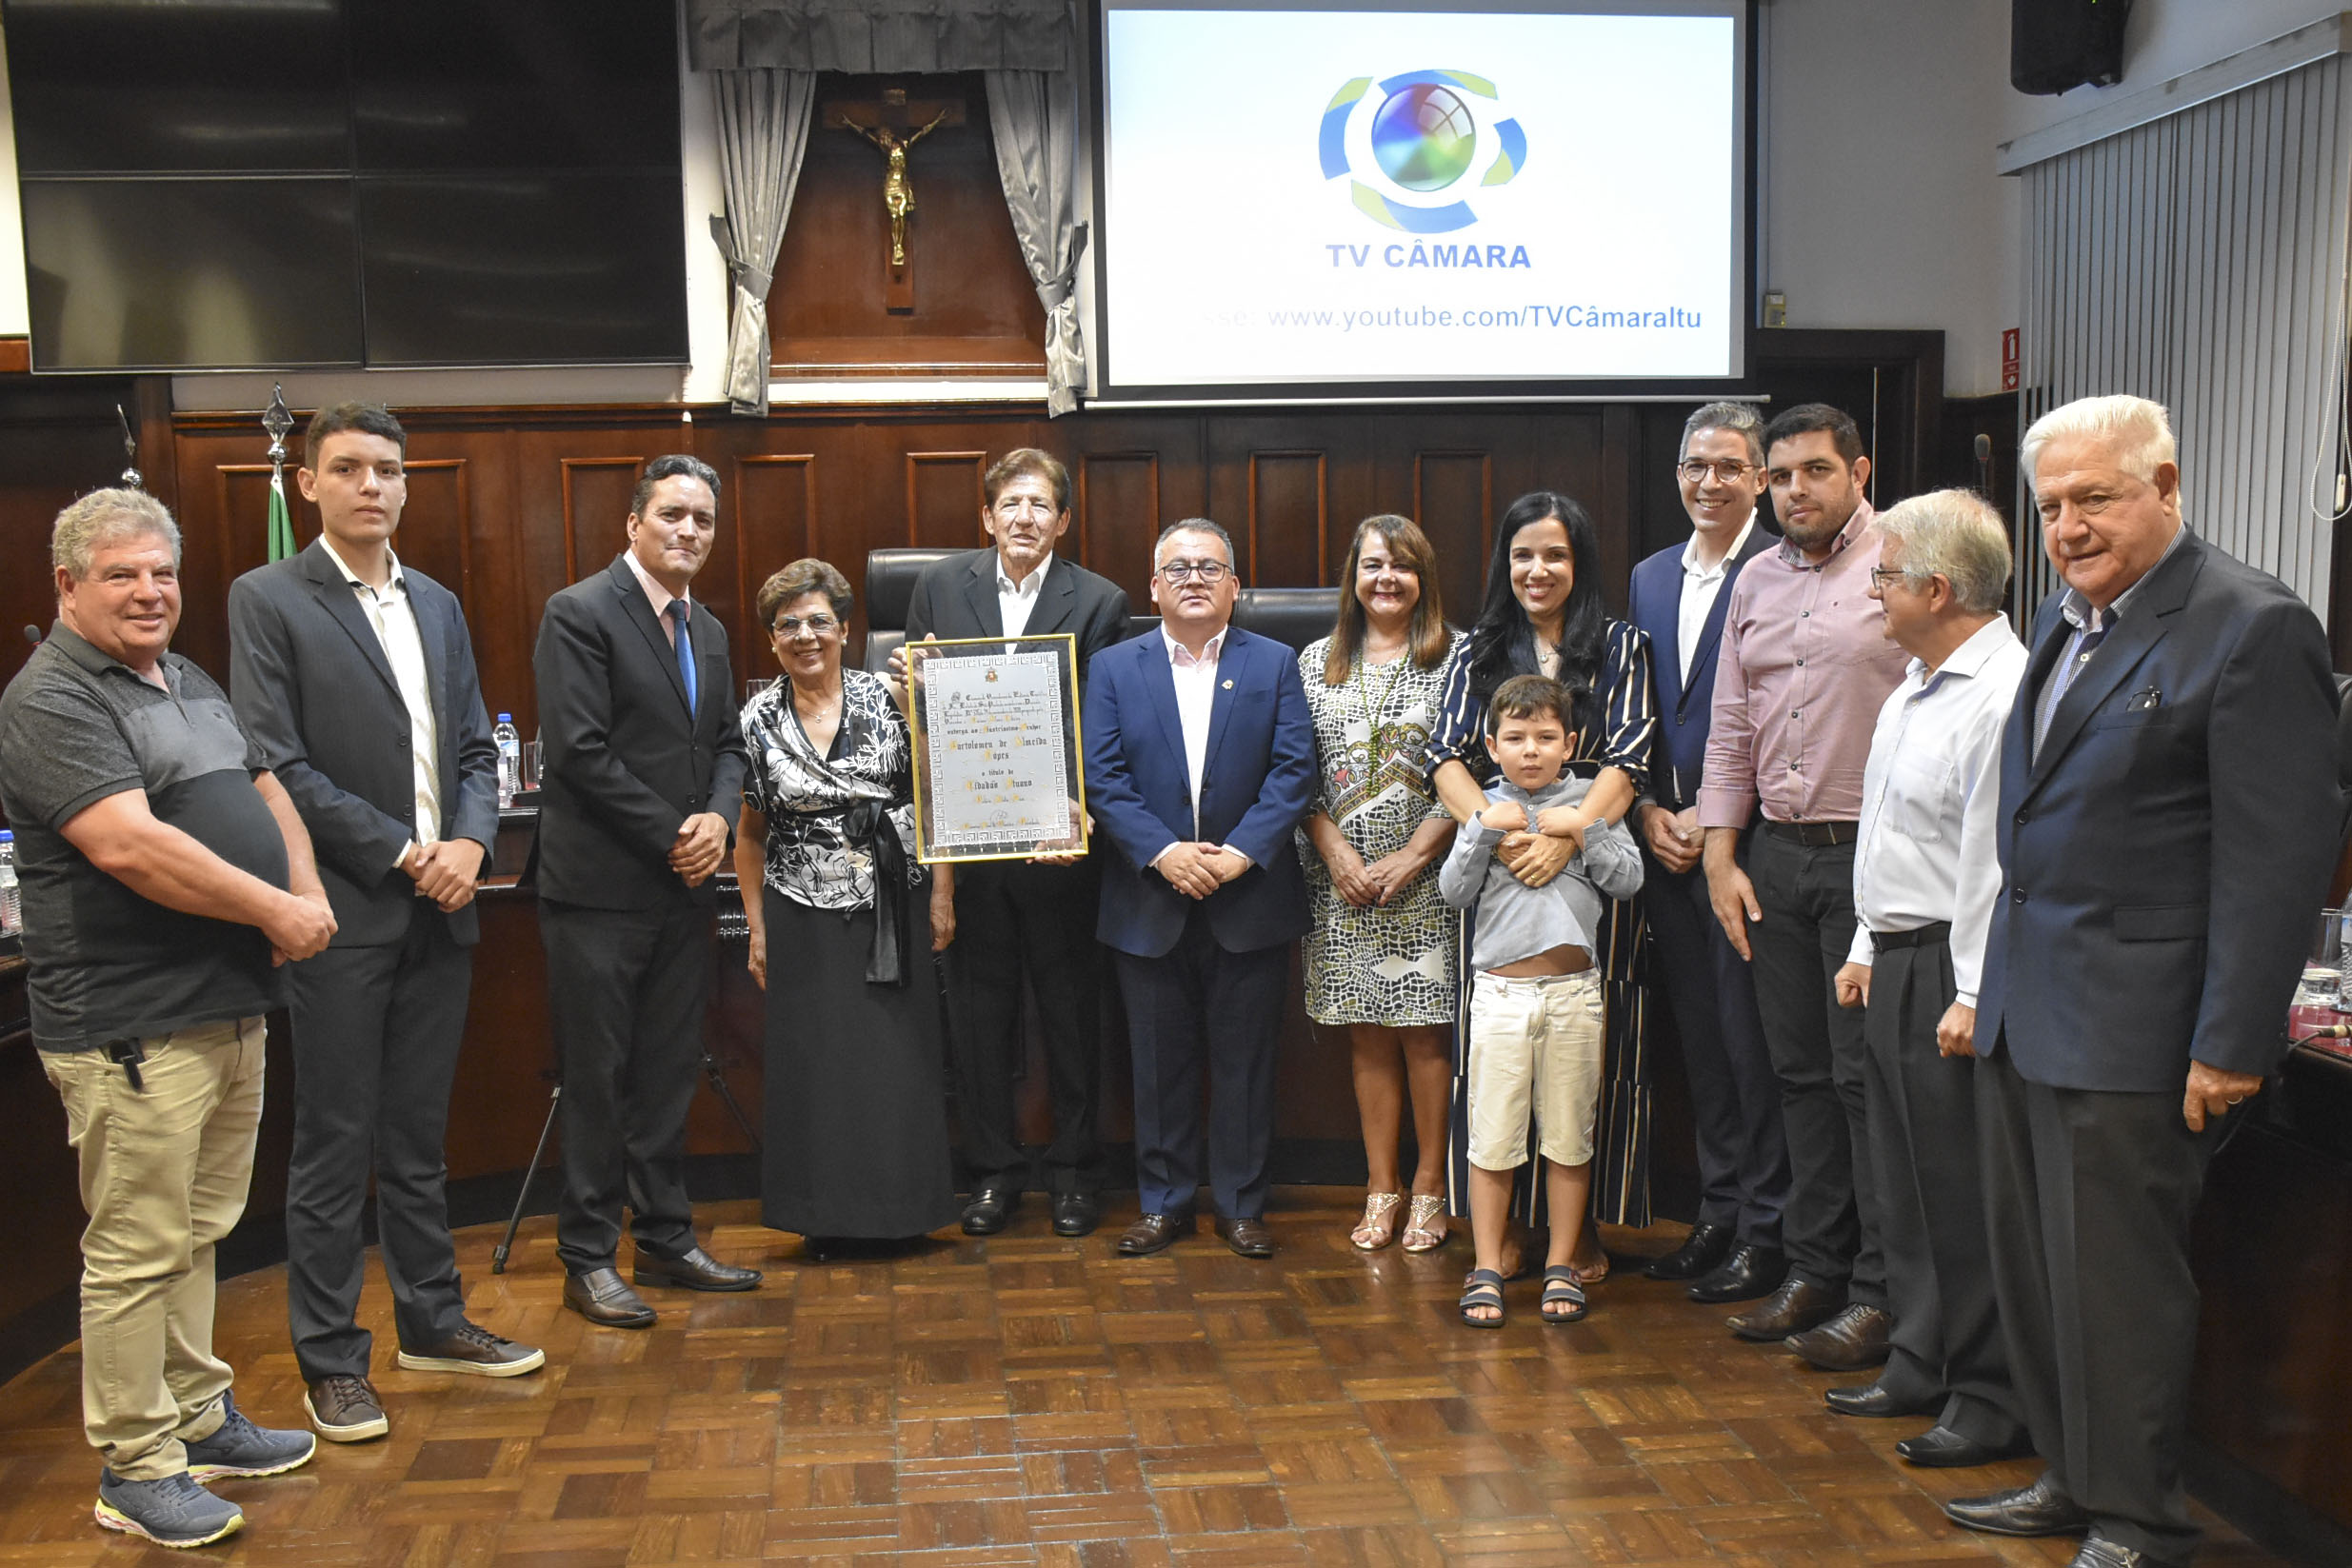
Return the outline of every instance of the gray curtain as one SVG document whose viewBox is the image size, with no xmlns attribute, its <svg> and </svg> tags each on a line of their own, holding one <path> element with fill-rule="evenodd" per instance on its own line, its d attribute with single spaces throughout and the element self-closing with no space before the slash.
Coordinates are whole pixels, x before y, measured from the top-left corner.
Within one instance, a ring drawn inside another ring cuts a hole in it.
<svg viewBox="0 0 2352 1568">
<path fill-rule="evenodd" d="M 1086 372 L 1075 294 L 1077 271 L 1088 239 L 1086 226 L 1075 224 L 1075 128 L 1070 78 L 1066 70 L 988 69 L 985 77 L 998 168 L 1014 229 L 1047 319 L 1046 352 L 1050 416 L 1072 412 Z"/>
<path fill-rule="evenodd" d="M 688 60 L 694 69 L 766 68 L 865 73 L 921 73 L 987 69 L 1061 69 L 1073 56 L 1073 35 L 1067 0 L 687 0 Z"/>
<path fill-rule="evenodd" d="M 713 237 L 728 263 L 732 285 L 725 389 L 735 413 L 766 415 L 771 357 L 766 304 L 806 149 L 815 97 L 814 71 L 746 68 L 713 72 L 720 163 L 727 214 L 711 218 Z"/>
</svg>

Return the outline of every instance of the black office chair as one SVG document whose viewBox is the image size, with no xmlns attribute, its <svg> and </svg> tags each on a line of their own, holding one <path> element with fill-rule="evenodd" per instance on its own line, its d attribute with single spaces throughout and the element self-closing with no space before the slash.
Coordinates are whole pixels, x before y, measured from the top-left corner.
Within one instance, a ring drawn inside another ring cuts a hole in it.
<svg viewBox="0 0 2352 1568">
<path fill-rule="evenodd" d="M 922 571 L 939 561 L 965 553 L 962 549 L 933 547 L 871 549 L 867 554 L 863 593 L 867 629 L 862 667 L 870 673 L 884 672 L 890 655 L 906 642 L 905 628 L 914 586 Z"/>
<path fill-rule="evenodd" d="M 1296 652 L 1331 632 L 1339 611 L 1339 590 L 1335 587 L 1246 587 L 1239 591 L 1231 622 L 1246 630 L 1285 643 Z"/>
</svg>

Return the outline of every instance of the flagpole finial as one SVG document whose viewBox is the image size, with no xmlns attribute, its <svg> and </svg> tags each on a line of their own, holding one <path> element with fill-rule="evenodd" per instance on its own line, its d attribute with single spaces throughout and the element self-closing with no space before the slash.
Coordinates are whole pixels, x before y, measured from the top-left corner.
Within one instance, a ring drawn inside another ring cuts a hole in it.
<svg viewBox="0 0 2352 1568">
<path fill-rule="evenodd" d="M 274 468 L 282 468 L 287 456 L 285 439 L 295 424 L 283 396 L 282 384 L 273 382 L 272 398 L 261 420 L 264 429 L 271 438 L 268 455 Z"/>
<path fill-rule="evenodd" d="M 124 487 L 135 490 L 143 488 L 143 477 L 137 466 L 137 441 L 125 408 L 118 402 L 116 409 L 123 435 L 126 466 L 120 476 L 120 483 Z"/>
</svg>

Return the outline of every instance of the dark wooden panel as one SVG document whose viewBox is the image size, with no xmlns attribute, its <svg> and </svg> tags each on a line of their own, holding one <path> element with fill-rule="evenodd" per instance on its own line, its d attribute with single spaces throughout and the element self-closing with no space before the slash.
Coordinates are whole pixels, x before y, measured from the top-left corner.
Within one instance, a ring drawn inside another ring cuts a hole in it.
<svg viewBox="0 0 2352 1568">
<path fill-rule="evenodd" d="M 1246 581 L 1252 586 L 1319 585 L 1328 580 L 1325 566 L 1330 521 L 1326 453 L 1319 450 L 1267 450 L 1248 453 L 1246 511 L 1242 528 L 1233 529 L 1242 547 L 1242 568 Z"/>
<path fill-rule="evenodd" d="M 987 541 L 979 517 L 985 504 L 983 477 L 990 454 L 984 450 L 910 450 L 905 457 L 906 544 L 910 546 L 972 548 Z"/>
<path fill-rule="evenodd" d="M 757 666 L 767 658 L 755 615 L 756 593 L 767 577 L 788 562 L 816 554 L 817 458 L 811 453 L 737 456 L 731 482 L 737 569 L 736 585 L 737 615 L 747 640 L 746 658 Z M 743 673 L 764 677 L 766 668 L 758 667 Z"/>
<path fill-rule="evenodd" d="M 768 299 L 773 360 L 780 373 L 867 374 L 964 368 L 984 373 L 1042 373 L 1046 318 L 1013 231 L 995 161 L 982 77 L 975 72 L 938 76 L 826 77 Z M 912 100 L 962 101 L 967 123 L 938 128 L 908 152 L 908 179 L 917 203 L 907 221 L 915 308 L 906 315 L 887 309 L 889 235 L 882 190 L 886 161 L 880 151 L 851 130 L 823 128 L 823 105 L 841 99 L 874 99 L 885 86 L 905 87 Z"/>
<path fill-rule="evenodd" d="M 1473 623 L 1482 600 L 1485 561 L 1495 516 L 1494 456 L 1489 450 L 1440 449 L 1414 453 L 1410 514 L 1438 549 L 1438 586 L 1444 606 L 1456 625 Z"/>
<path fill-rule="evenodd" d="M 1089 453 L 1079 460 L 1073 481 L 1077 554 L 1081 564 L 1119 585 L 1128 593 L 1131 606 L 1137 613 L 1149 613 L 1153 542 L 1160 525 L 1172 519 L 1163 509 L 1161 487 L 1162 464 L 1156 451 Z"/>
<path fill-rule="evenodd" d="M 647 459 L 633 456 L 567 456 L 559 459 L 566 583 L 576 582 L 606 564 L 628 545 L 627 523 L 631 493 Z"/>
<path fill-rule="evenodd" d="M 394 546 L 401 559 L 450 589 L 469 613 L 473 605 L 472 523 L 468 466 L 465 458 L 411 458 L 404 463 L 409 490 Z"/>
</svg>

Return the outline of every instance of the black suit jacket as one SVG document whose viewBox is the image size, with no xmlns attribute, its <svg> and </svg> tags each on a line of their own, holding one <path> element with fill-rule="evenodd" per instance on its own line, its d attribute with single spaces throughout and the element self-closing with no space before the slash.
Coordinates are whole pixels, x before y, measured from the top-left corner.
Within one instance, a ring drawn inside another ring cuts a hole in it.
<svg viewBox="0 0 2352 1568">
<path fill-rule="evenodd" d="M 394 866 L 404 844 L 416 837 L 410 719 L 380 638 L 322 541 L 296 555 L 243 574 L 229 589 L 231 700 L 305 823 L 338 926 L 332 946 L 375 945 L 402 940 L 418 899 L 412 880 Z M 441 836 L 493 845 L 498 824 L 496 757 L 467 626 L 455 596 L 422 572 L 401 567 L 425 657 L 437 742 Z M 478 940 L 477 913 L 470 904 L 447 917 L 452 937 L 463 945 Z"/>
<path fill-rule="evenodd" d="M 725 629 L 698 601 L 688 623 L 697 663 L 698 706 L 690 718 L 673 647 L 626 558 L 617 556 L 608 568 L 551 596 L 544 611 L 533 657 L 543 747 L 542 791 L 537 844 L 537 886 L 543 899 L 597 908 L 642 909 L 688 892 L 666 858 L 685 819 L 706 811 L 717 812 L 732 829 L 739 816 L 746 760 Z M 701 902 L 715 897 L 715 876 L 691 892 Z"/>
<path fill-rule="evenodd" d="M 1004 629 L 995 579 L 997 551 L 992 546 L 940 560 L 920 573 L 910 599 L 905 633 L 910 643 L 930 635 L 945 639 L 1000 636 Z M 1056 554 L 1049 563 L 1023 635 L 1072 634 L 1076 641 L 1076 665 L 1082 685 L 1093 655 L 1127 637 L 1128 596 L 1113 583 Z"/>
<path fill-rule="evenodd" d="M 2267 1075 L 2284 1056 L 2286 1012 L 2337 856 L 2341 801 L 2334 756 L 2337 699 L 2324 635 L 2313 612 L 2281 583 L 2191 535 L 2145 578 L 2057 709 L 2038 753 L 2030 743 L 2038 698 L 2071 633 L 2053 593 L 2037 615 L 2029 669 L 2003 735 L 1999 852 L 2007 886 L 1994 909 L 1979 1004 L 1979 1053 L 2006 1048 L 2023 1078 L 2064 1088 L 2180 1094 L 2191 1059 L 2226 1070 Z"/>
</svg>

